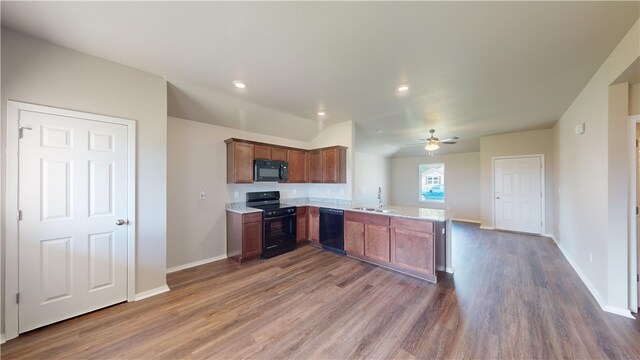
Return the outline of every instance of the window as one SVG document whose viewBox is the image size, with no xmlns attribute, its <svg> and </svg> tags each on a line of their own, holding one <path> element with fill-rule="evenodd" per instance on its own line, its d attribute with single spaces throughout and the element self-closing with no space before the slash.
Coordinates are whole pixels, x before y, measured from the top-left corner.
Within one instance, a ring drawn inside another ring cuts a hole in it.
<svg viewBox="0 0 640 360">
<path fill-rule="evenodd" d="M 419 184 L 420 182 L 419 197 L 420 201 L 439 202 L 444 202 L 445 196 L 444 168 L 444 164 L 440 163 L 435 164 L 419 164 Z"/>
</svg>

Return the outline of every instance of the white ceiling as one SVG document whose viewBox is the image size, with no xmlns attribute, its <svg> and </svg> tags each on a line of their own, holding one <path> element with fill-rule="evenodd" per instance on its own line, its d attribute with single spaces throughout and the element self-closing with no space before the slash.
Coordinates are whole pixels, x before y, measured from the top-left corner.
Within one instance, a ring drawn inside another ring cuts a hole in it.
<svg viewBox="0 0 640 360">
<path fill-rule="evenodd" d="M 181 81 L 285 112 L 302 122 L 316 119 L 317 108 L 324 108 L 328 114 L 324 124 L 352 120 L 383 143 L 399 147 L 426 137 L 428 128 L 435 127 L 439 137 L 460 136 L 462 142 L 442 150 L 451 152 L 478 151 L 480 136 L 514 131 L 549 127 L 558 119 L 639 16 L 639 2 L 365 2 L 216 2 L 12 2 L 2 1 L 2 25 L 60 45 Z M 395 95 L 395 87 L 402 83 L 411 84 L 410 94 L 400 98 Z M 237 79 L 245 80 L 249 88 L 238 94 L 230 83 Z M 400 155 L 425 154 L 421 146 L 400 149 Z M 169 106 L 169 115 L 184 117 L 184 107 Z M 306 132 L 291 136 L 305 141 L 310 135 Z M 206 106 L 202 106 L 201 119 L 207 118 Z"/>
</svg>

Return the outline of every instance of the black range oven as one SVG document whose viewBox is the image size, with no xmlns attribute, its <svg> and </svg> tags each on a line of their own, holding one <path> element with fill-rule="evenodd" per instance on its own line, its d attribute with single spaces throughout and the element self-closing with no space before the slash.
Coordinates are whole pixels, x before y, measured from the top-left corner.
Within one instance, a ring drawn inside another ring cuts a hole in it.
<svg viewBox="0 0 640 360">
<path fill-rule="evenodd" d="M 280 195 L 278 191 L 270 191 L 266 192 L 254 192 L 246 194 L 247 206 L 262 209 L 263 211 L 263 229 L 262 258 L 270 258 L 296 249 L 296 242 L 297 220 L 296 207 L 279 203 Z"/>
</svg>

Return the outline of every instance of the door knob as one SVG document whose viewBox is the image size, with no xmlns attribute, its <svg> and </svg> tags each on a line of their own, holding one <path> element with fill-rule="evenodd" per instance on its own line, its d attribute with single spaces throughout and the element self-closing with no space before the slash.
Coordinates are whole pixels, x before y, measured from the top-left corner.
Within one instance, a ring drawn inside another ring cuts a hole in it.
<svg viewBox="0 0 640 360">
<path fill-rule="evenodd" d="M 498 197 L 497 195 L 495 199 L 500 199 L 499 195 Z"/>
<path fill-rule="evenodd" d="M 128 220 L 120 219 L 119 218 L 116 222 L 116 225 L 120 226 L 121 225 L 128 224 Z"/>
</svg>

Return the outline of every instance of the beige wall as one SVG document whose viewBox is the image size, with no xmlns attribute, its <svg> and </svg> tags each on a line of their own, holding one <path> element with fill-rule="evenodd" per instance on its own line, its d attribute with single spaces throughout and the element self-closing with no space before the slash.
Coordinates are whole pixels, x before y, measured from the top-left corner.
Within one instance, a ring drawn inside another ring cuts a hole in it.
<svg viewBox="0 0 640 360">
<path fill-rule="evenodd" d="M 640 114 L 640 83 L 633 84 L 629 84 L 629 110 L 628 115 L 636 115 Z"/>
<path fill-rule="evenodd" d="M 137 234 L 136 292 L 139 293 L 165 285 L 166 235 L 166 82 L 160 77 L 25 36 L 2 28 L 2 134 L 6 128 L 6 101 L 12 100 L 132 119 L 137 122 Z M 4 233 L 2 242 L 4 248 Z"/>
<path fill-rule="evenodd" d="M 545 179 L 544 183 L 546 191 L 545 204 L 545 232 L 550 234 L 553 230 L 554 217 L 553 206 L 553 161 L 553 130 L 545 129 L 489 136 L 481 138 L 481 218 L 482 226 L 489 228 L 493 226 L 492 161 L 492 157 L 526 155 L 543 154 L 545 163 Z"/>
<path fill-rule="evenodd" d="M 309 184 L 309 197 L 322 197 L 351 200 L 353 191 L 354 149 L 354 125 L 353 121 L 347 121 L 323 128 L 319 135 L 309 143 L 309 148 L 319 148 L 337 145 L 348 147 L 347 154 L 347 184 Z"/>
<path fill-rule="evenodd" d="M 626 199 L 621 201 L 618 193 L 609 194 L 612 184 L 628 189 L 628 153 L 625 149 L 627 140 L 626 127 L 610 123 L 620 121 L 618 114 L 610 113 L 610 84 L 620 76 L 640 55 L 640 26 L 637 21 L 559 120 L 554 129 L 557 169 L 555 185 L 557 206 L 556 216 L 558 223 L 555 232 L 556 239 L 600 304 L 617 309 L 629 309 L 629 285 L 633 280 L 628 273 L 628 240 L 626 234 L 622 235 L 609 223 L 611 207 L 627 208 Z M 582 122 L 586 123 L 586 134 L 574 135 L 574 127 Z M 618 103 L 617 97 L 625 95 L 613 89 L 613 104 Z M 618 110 L 620 104 L 612 106 Z M 626 222 L 622 229 L 627 229 Z M 617 142 L 623 146 L 613 145 Z"/>
<path fill-rule="evenodd" d="M 298 141 L 171 117 L 168 117 L 168 182 L 167 267 L 171 268 L 199 261 L 226 256 L 226 223 L 225 202 L 244 202 L 246 192 L 268 190 L 279 190 L 283 198 L 312 196 L 350 199 L 350 178 L 347 184 L 283 184 L 273 183 L 251 184 L 226 184 L 226 145 L 223 140 L 233 137 L 307 149 L 332 145 L 343 145 L 351 148 L 351 123 L 342 123 L 329 127 L 312 143 Z M 199 194 L 205 190 L 206 198 L 201 200 Z M 348 169 L 352 161 L 348 158 Z"/>
<path fill-rule="evenodd" d="M 480 221 L 480 152 L 452 154 L 428 157 L 391 158 L 391 201 L 392 205 L 449 209 L 453 214 L 454 218 L 463 220 Z M 445 163 L 445 183 L 446 190 L 445 203 L 425 202 L 419 201 L 419 176 L 418 165 L 428 163 Z"/>
<path fill-rule="evenodd" d="M 391 181 L 391 160 L 387 157 L 355 151 L 355 157 L 354 182 L 355 188 L 353 196 L 353 204 L 363 206 L 378 206 L 378 188 L 382 188 L 382 200 L 384 205 L 393 205 L 390 203 Z"/>
</svg>

